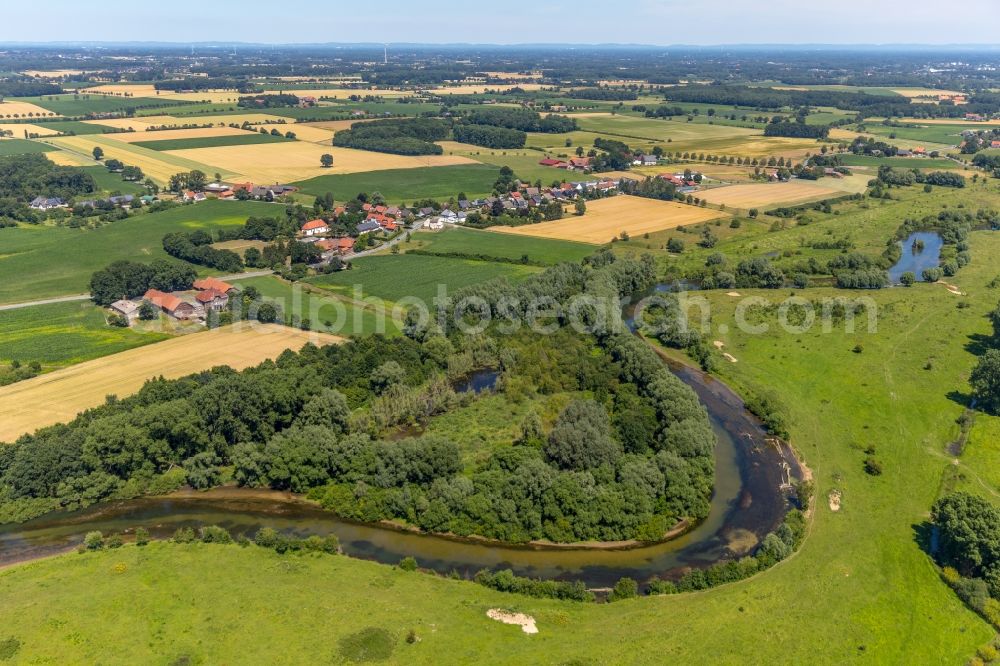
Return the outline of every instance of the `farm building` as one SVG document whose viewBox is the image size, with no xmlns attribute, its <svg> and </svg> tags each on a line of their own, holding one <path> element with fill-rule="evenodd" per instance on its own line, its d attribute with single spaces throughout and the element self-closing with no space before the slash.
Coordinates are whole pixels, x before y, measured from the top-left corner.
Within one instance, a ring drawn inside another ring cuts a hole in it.
<svg viewBox="0 0 1000 666">
<path fill-rule="evenodd" d="M 114 313 L 126 318 L 130 324 L 138 317 L 139 304 L 130 300 L 120 300 L 110 304 L 110 310 Z"/>
<path fill-rule="evenodd" d="M 184 320 L 191 319 L 199 316 L 198 308 L 176 296 L 154 289 L 149 289 L 145 294 L 143 298 L 169 315 L 177 319 Z"/>
<path fill-rule="evenodd" d="M 212 290 L 228 295 L 236 288 L 228 283 L 213 277 L 199 279 L 194 281 L 193 285 L 194 289 L 200 291 Z"/>
<path fill-rule="evenodd" d="M 225 292 L 221 292 L 214 289 L 208 289 L 200 291 L 196 296 L 196 299 L 206 311 L 211 310 L 218 312 L 224 310 L 228 304 L 229 298 Z"/>
<path fill-rule="evenodd" d="M 65 201 L 60 198 L 55 198 L 37 197 L 30 202 L 30 208 L 37 210 L 48 210 L 63 207 L 66 205 Z"/>
</svg>

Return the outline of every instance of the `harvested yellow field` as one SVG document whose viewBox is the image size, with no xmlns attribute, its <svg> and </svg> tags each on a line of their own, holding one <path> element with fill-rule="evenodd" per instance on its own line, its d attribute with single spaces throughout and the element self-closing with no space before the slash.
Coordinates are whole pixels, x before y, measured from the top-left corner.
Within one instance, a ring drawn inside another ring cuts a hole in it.
<svg viewBox="0 0 1000 666">
<path fill-rule="evenodd" d="M 310 143 L 321 143 L 330 144 L 335 133 L 333 130 L 302 123 L 298 123 L 285 126 L 261 125 L 256 127 L 263 127 L 267 129 L 276 128 L 283 132 L 293 132 L 298 140 Z"/>
<path fill-rule="evenodd" d="M 701 197 L 713 204 L 741 209 L 764 208 L 793 204 L 832 197 L 830 188 L 821 186 L 813 182 L 793 181 L 785 183 L 758 183 L 731 185 L 708 190 L 700 193 Z"/>
<path fill-rule="evenodd" d="M 461 164 L 474 164 L 473 160 L 459 156 L 404 156 L 320 145 L 302 141 L 205 148 L 169 151 L 164 154 L 192 161 L 212 164 L 222 170 L 240 174 L 256 182 L 292 182 L 322 175 Z M 330 168 L 322 168 L 320 158 L 325 152 L 334 156 L 334 165 Z"/>
<path fill-rule="evenodd" d="M 241 171 L 232 171 L 172 154 L 166 151 L 156 151 L 138 146 L 116 139 L 117 135 L 89 135 L 67 137 L 47 138 L 42 141 L 58 148 L 87 157 L 91 156 L 94 146 L 102 147 L 106 158 L 119 160 L 126 164 L 140 167 L 147 176 L 162 184 L 167 182 L 172 175 L 183 171 L 200 170 L 207 174 L 218 172 L 226 179 L 239 175 Z"/>
<path fill-rule="evenodd" d="M 24 75 L 37 78 L 52 79 L 62 78 L 68 76 L 76 76 L 84 73 L 83 70 L 69 69 L 62 69 L 58 70 L 26 70 L 22 72 Z"/>
<path fill-rule="evenodd" d="M 89 93 L 118 96 L 127 94 L 136 97 L 154 97 L 158 94 L 153 84 L 103 84 L 84 89 L 80 92 Z"/>
<path fill-rule="evenodd" d="M 534 91 L 541 90 L 544 86 L 540 84 L 495 85 L 487 84 L 478 84 L 474 85 L 460 85 L 440 87 L 428 89 L 428 92 L 439 95 L 456 94 L 482 94 L 489 90 L 500 91 L 506 91 L 515 87 L 520 88 L 526 91 Z"/>
<path fill-rule="evenodd" d="M 59 115 L 29 102 L 13 101 L 8 101 L 0 102 L 0 118 L 48 117 L 55 117 Z"/>
<path fill-rule="evenodd" d="M 183 121 L 172 116 L 160 115 L 162 116 L 153 116 L 130 118 L 124 118 L 93 120 L 83 120 L 84 123 L 119 129 L 133 129 L 137 131 L 143 131 L 151 126 L 178 125 L 192 121 Z"/>
<path fill-rule="evenodd" d="M 75 167 L 82 166 L 99 166 L 99 163 L 90 157 L 73 152 L 69 152 L 62 150 L 45 153 L 45 157 L 58 166 L 71 166 Z"/>
<path fill-rule="evenodd" d="M 217 127 L 168 130 L 144 131 L 110 134 L 106 136 L 116 141 L 131 143 L 153 141 L 161 141 L 181 139 L 242 135 L 249 134 L 246 130 L 223 126 Z"/>
<path fill-rule="evenodd" d="M 724 216 L 721 212 L 678 203 L 622 195 L 588 202 L 586 214 L 581 217 L 571 216 L 560 220 L 516 227 L 491 227 L 491 231 L 544 238 L 574 241 L 597 244 L 607 243 L 624 232 L 633 237 L 640 235 L 704 222 Z"/>
<path fill-rule="evenodd" d="M 12 138 L 25 138 L 25 131 L 32 135 L 43 136 L 50 136 L 59 135 L 58 131 L 44 126 L 32 124 L 6 123 L 0 123 L 0 132 L 10 131 Z"/>
<path fill-rule="evenodd" d="M 322 345 L 340 342 L 340 338 L 322 333 L 308 332 L 277 325 L 259 325 L 224 328 L 187 335 L 90 361 L 0 388 L 0 442 L 10 442 L 22 434 L 57 423 L 69 421 L 82 411 L 103 404 L 107 395 L 128 396 L 138 391 L 146 380 L 160 376 L 170 379 L 224 365 L 242 369 L 276 357 L 287 349 L 297 350 L 307 343 Z"/>
<path fill-rule="evenodd" d="M 953 96 L 963 96 L 966 94 L 961 92 L 952 90 L 944 90 L 924 88 L 895 88 L 891 90 L 899 95 L 912 99 L 919 98 L 933 98 L 933 101 L 937 101 L 940 96 L 944 95 Z"/>
</svg>

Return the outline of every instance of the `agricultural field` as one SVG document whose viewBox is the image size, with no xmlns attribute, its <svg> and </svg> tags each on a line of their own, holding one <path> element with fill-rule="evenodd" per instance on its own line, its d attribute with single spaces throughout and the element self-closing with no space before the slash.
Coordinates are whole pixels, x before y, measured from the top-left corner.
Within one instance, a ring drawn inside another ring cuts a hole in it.
<svg viewBox="0 0 1000 666">
<path fill-rule="evenodd" d="M 8 139 L 0 139 L 0 156 L 5 156 L 27 154 L 47 153 L 57 150 L 53 148 L 37 142 L 23 139 L 13 138 Z"/>
<path fill-rule="evenodd" d="M 445 255 L 450 254 L 478 255 L 516 262 L 526 256 L 531 263 L 554 264 L 565 262 L 578 262 L 593 253 L 594 249 L 591 244 L 536 238 L 509 234 L 500 236 L 482 230 L 457 228 L 438 232 L 418 232 L 412 235 L 412 241 L 402 246 L 406 251 L 414 249 Z"/>
<path fill-rule="evenodd" d="M 0 112 L 5 113 L 4 107 L 7 103 L 20 104 L 27 104 L 41 109 L 44 115 L 73 116 L 85 116 L 92 113 L 111 113 L 120 112 L 128 108 L 165 106 L 174 102 L 166 100 L 147 97 L 114 97 L 103 95 L 82 95 L 65 94 L 59 95 L 25 98 L 10 102 L 4 102 L 0 107 Z M 22 110 L 21 115 L 25 115 Z"/>
<path fill-rule="evenodd" d="M 853 167 L 877 167 L 885 165 L 899 168 L 914 169 L 949 169 L 962 168 L 960 164 L 952 160 L 943 158 L 911 158 L 899 157 L 883 158 L 861 155 L 848 154 L 838 155 L 844 166 Z"/>
<path fill-rule="evenodd" d="M 275 215 L 274 205 L 255 202 L 230 202 L 206 201 L 195 205 L 182 206 L 159 213 L 147 213 L 94 229 L 24 225 L 14 228 L 0 229 L 0 304 L 11 303 L 86 292 L 91 274 L 115 260 L 124 259 L 143 261 L 169 257 L 162 249 L 162 236 L 174 231 L 211 230 L 221 227 L 243 224 L 248 216 Z"/>
<path fill-rule="evenodd" d="M 106 312 L 88 301 L 47 304 L 0 312 L 0 364 L 16 360 L 25 365 L 33 361 L 41 363 L 44 372 L 61 367 L 116 353 L 166 339 L 170 336 L 159 332 L 129 328 L 110 327 L 106 322 Z"/>
<path fill-rule="evenodd" d="M 332 139 L 335 133 L 333 130 L 310 124 L 302 123 L 289 124 L 285 127 L 278 126 L 277 129 L 282 132 L 293 132 L 296 136 L 296 140 L 312 143 L 327 145 L 331 145 Z M 258 125 L 256 129 L 264 128 L 269 130 L 275 126 L 271 125 Z"/>
<path fill-rule="evenodd" d="M 164 154 L 195 163 L 212 164 L 226 173 L 242 175 L 256 182 L 281 183 L 293 182 L 329 174 L 344 174 L 395 169 L 407 169 L 423 167 L 433 167 L 475 163 L 470 159 L 457 156 L 403 156 L 300 142 L 283 141 L 278 143 L 244 146 L 232 146 L 170 151 Z M 331 154 L 335 160 L 332 168 L 323 168 L 320 163 L 320 157 L 324 154 Z"/>
<path fill-rule="evenodd" d="M 485 195 L 491 192 L 499 174 L 499 167 L 480 164 L 467 164 L 458 166 L 446 166 L 405 169 L 390 169 L 357 174 L 325 175 L 293 183 L 300 188 L 303 194 L 317 196 L 332 192 L 340 199 L 352 197 L 361 192 L 379 192 L 389 201 L 396 203 L 411 202 L 417 199 L 434 198 L 445 200 L 464 192 L 469 196 Z"/>
<path fill-rule="evenodd" d="M 830 188 L 842 187 L 844 179 L 837 179 L 836 184 L 832 184 L 833 179 L 823 179 L 831 181 L 830 187 L 825 187 L 816 181 L 807 181 L 795 180 L 785 183 L 754 183 L 733 185 L 705 190 L 698 195 L 715 205 L 724 205 L 730 208 L 746 210 L 753 208 L 765 209 L 807 202 L 837 196 L 837 191 Z"/>
<path fill-rule="evenodd" d="M 240 131 L 239 134 L 167 139 L 156 139 L 149 136 L 151 140 L 132 142 L 132 145 L 158 151 L 173 151 L 236 146 L 253 145 L 275 143 L 288 143 L 292 141 L 282 136 L 277 136 L 255 132 Z M 146 135 L 154 135 L 158 132 L 147 132 Z"/>
<path fill-rule="evenodd" d="M 130 143 L 147 143 L 206 138 L 243 136 L 249 134 L 246 130 L 224 126 L 222 127 L 208 127 L 184 129 L 158 130 L 148 130 L 144 128 L 140 128 L 135 131 L 122 133 L 114 133 L 109 136 L 115 140 Z"/>
<path fill-rule="evenodd" d="M 45 125 L 18 123 L 0 123 L 0 132 L 11 132 L 11 138 L 29 138 L 26 133 L 30 135 L 45 136 L 57 135 L 61 131 L 50 125 Z"/>
<path fill-rule="evenodd" d="M 37 105 L 31 101 L 27 101 L 6 99 L 0 102 L 0 119 L 23 118 L 32 118 L 53 117 L 59 115 L 63 115 Z"/>
<path fill-rule="evenodd" d="M 359 295 L 363 298 L 374 297 L 391 303 L 407 297 L 413 297 L 430 306 L 442 286 L 449 294 L 467 285 L 502 277 L 515 281 L 539 271 L 539 268 L 512 264 L 407 254 L 364 257 L 352 261 L 352 269 L 306 279 L 309 283 L 343 296 L 355 298 Z"/>
<path fill-rule="evenodd" d="M 102 404 L 107 395 L 127 396 L 139 390 L 146 380 L 157 377 L 176 378 L 221 365 L 242 369 L 275 357 L 287 349 L 297 350 L 309 342 L 319 345 L 337 343 L 339 338 L 315 332 L 308 332 L 277 325 L 265 325 L 254 322 L 186 335 L 89 361 L 0 388 L 0 441 L 12 441 L 22 434 L 49 425 L 70 420 L 81 411 Z"/>
<path fill-rule="evenodd" d="M 200 170 L 208 175 L 220 171 L 224 179 L 240 176 L 238 172 L 186 158 L 173 152 L 164 152 L 152 150 L 110 138 L 115 135 L 87 136 L 60 137 L 44 139 L 44 142 L 61 149 L 87 157 L 91 156 L 94 147 L 101 147 L 107 159 L 117 159 L 128 165 L 139 166 L 145 175 L 162 184 L 166 183 L 172 175 L 182 171 Z"/>
<path fill-rule="evenodd" d="M 726 213 L 678 203 L 622 195 L 587 202 L 587 211 L 583 217 L 569 216 L 559 220 L 515 227 L 495 226 L 489 230 L 501 233 L 596 244 L 609 243 L 624 232 L 633 237 L 685 225 L 696 224 L 723 217 Z"/>
</svg>

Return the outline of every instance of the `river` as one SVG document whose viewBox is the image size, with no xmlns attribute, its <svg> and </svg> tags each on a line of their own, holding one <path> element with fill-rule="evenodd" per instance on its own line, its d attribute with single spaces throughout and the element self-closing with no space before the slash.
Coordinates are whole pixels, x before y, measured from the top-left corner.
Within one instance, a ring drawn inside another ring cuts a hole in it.
<svg viewBox="0 0 1000 666">
<path fill-rule="evenodd" d="M 761 538 L 778 526 L 789 508 L 786 484 L 801 477 L 801 470 L 789 445 L 768 436 L 758 419 L 747 411 L 741 399 L 723 383 L 698 370 L 664 359 L 674 374 L 693 388 L 707 409 L 717 436 L 715 486 L 709 517 L 683 535 L 663 543 L 619 548 L 559 548 L 536 546 L 510 546 L 408 532 L 377 525 L 350 523 L 286 492 L 230 488 L 199 492 L 189 490 L 162 497 L 148 497 L 102 503 L 74 513 L 53 513 L 28 522 L 0 527 L 0 566 L 66 551 L 78 546 L 87 531 L 98 530 L 106 534 L 131 531 L 142 525 L 155 537 L 166 537 L 182 526 L 222 525 L 234 534 L 251 536 L 262 526 L 297 535 L 336 533 L 346 555 L 394 564 L 407 555 L 415 558 L 420 566 L 443 573 L 457 572 L 467 578 L 482 568 L 509 568 L 519 575 L 566 580 L 580 579 L 593 588 L 607 587 L 625 575 L 644 583 L 653 576 L 676 577 L 689 567 L 705 567 L 722 559 L 749 552 Z M 497 375 L 486 372 L 470 377 L 464 389 L 479 392 L 491 387 Z"/>
</svg>

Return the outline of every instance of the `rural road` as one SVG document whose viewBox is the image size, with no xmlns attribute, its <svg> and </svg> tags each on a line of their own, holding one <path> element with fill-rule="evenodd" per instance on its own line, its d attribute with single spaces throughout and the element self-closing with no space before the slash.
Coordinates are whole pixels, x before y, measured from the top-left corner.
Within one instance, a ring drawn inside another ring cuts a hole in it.
<svg viewBox="0 0 1000 666">
<path fill-rule="evenodd" d="M 6 311 L 30 307 L 50 304 L 81 301 L 85 301 L 90 299 L 90 294 L 77 294 L 37 300 L 12 304 L 0 305 L 0 311 Z M 245 279 L 270 275 L 274 272 L 270 270 L 261 270 L 259 271 L 248 272 L 221 276 L 218 278 L 224 281 Z"/>
</svg>

